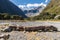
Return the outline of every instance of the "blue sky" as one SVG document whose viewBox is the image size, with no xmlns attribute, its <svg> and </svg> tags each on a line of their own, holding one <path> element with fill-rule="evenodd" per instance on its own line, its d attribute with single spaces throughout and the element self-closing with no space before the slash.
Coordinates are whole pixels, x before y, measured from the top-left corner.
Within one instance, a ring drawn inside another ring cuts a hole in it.
<svg viewBox="0 0 60 40">
<path fill-rule="evenodd" d="M 49 0 L 9 0 L 12 2 L 20 8 L 25 9 L 26 8 L 30 8 L 31 9 L 33 7 L 37 7 L 42 5 L 46 6 L 46 4 L 47 4 L 51 1 Z"/>
<path fill-rule="evenodd" d="M 39 4 L 43 2 L 44 3 L 46 4 L 49 3 L 50 0 L 11 0 L 14 4 L 19 5 L 25 5 L 29 3 L 31 4 L 38 3 L 39 3 Z M 48 2 L 45 2 L 46 1 Z"/>
</svg>

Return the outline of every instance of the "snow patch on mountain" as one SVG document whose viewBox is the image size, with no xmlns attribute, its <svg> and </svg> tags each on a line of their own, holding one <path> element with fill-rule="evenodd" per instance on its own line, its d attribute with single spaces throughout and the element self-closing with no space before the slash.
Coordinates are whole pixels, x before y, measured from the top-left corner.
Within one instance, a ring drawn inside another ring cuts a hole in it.
<svg viewBox="0 0 60 40">
<path fill-rule="evenodd" d="M 38 7 L 30 10 L 24 10 L 24 11 L 26 14 L 26 16 L 31 17 L 37 16 L 38 15 L 42 12 L 45 7 L 46 6 L 42 5 Z"/>
</svg>

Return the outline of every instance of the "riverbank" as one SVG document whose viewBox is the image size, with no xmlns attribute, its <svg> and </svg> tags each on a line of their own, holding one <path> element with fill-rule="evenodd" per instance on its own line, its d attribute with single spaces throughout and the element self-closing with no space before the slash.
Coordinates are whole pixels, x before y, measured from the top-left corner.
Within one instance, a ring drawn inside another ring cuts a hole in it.
<svg viewBox="0 0 60 40">
<path fill-rule="evenodd" d="M 2 23 L 2 21 L 5 22 L 3 21 L 8 22 L 30 22 L 30 21 L 36 22 L 34 21 L 39 22 L 47 22 L 45 21 L 50 22 L 60 22 L 60 20 L 29 20 L 31 21 L 28 20 L 0 20 Z"/>
</svg>

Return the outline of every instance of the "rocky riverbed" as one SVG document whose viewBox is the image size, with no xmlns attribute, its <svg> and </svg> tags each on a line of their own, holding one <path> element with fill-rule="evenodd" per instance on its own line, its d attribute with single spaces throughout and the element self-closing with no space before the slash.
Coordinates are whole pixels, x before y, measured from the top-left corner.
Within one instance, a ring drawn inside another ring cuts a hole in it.
<svg viewBox="0 0 60 40">
<path fill-rule="evenodd" d="M 60 40 L 60 32 L 29 32 L 21 31 L 17 32 L 19 31 L 14 31 L 5 33 L 0 32 L 2 34 L 9 34 L 10 35 L 9 39 L 6 40 Z M 37 26 L 41 26 L 42 25 L 43 26 L 52 25 L 58 28 L 59 31 L 60 31 L 60 22 L 55 22 L 43 21 L 38 22 L 34 21 L 26 22 L 14 22 L 8 21 L 10 22 L 4 21 L 0 21 L 0 26 L 3 26 L 1 25 L 6 26 L 6 25 L 3 24 L 10 24 L 7 26 L 12 25 L 15 25 L 22 26 L 26 27 L 25 26 L 30 27 L 34 26 L 32 27 Z M 0 40 L 5 40 L 3 38 L 1 39 Z"/>
<path fill-rule="evenodd" d="M 14 40 L 60 40 L 60 32 L 35 32 L 27 33 L 29 32 L 23 33 L 25 32 L 21 32 L 19 33 L 18 31 L 18 34 L 14 33 L 17 35 L 11 34 L 14 35 L 15 39 L 14 37 Z M 11 36 L 10 40 L 13 39 L 13 36 Z"/>
<path fill-rule="evenodd" d="M 22 32 L 11 32 L 10 35 L 11 35 L 9 39 L 10 40 L 60 40 L 60 32 L 29 32 L 31 33 L 27 32 L 26 33 Z"/>
<path fill-rule="evenodd" d="M 32 21 L 22 22 L 18 22 L 6 21 L 0 21 L 0 25 L 8 24 L 11 25 L 15 25 L 20 26 L 29 27 L 42 26 L 50 26 L 48 25 L 52 26 L 50 25 L 55 26 L 60 32 L 60 21 L 56 22 L 48 21 L 39 21 L 41 22 L 37 21 Z"/>
<path fill-rule="evenodd" d="M 23 32 L 13 31 L 9 33 L 3 33 L 5 34 L 9 34 L 10 35 L 9 39 L 6 40 L 60 40 L 60 32 Z M 2 40 L 3 40 L 3 39 L 2 38 Z"/>
</svg>

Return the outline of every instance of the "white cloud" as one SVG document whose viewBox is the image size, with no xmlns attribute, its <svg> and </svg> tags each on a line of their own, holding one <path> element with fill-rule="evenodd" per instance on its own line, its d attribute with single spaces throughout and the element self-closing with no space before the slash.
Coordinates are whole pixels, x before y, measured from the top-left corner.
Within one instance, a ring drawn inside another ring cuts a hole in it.
<svg viewBox="0 0 60 40">
<path fill-rule="evenodd" d="M 40 4 L 34 3 L 36 4 L 27 4 L 27 7 L 33 7 L 31 6 L 36 7 L 43 5 L 45 6 L 47 5 L 42 3 Z"/>
<path fill-rule="evenodd" d="M 42 5 L 45 6 L 47 5 L 43 3 L 40 4 L 36 3 L 35 4 L 31 4 L 23 5 L 18 5 L 19 8 L 23 8 L 26 7 L 24 8 L 29 7 L 27 8 L 32 7 L 37 7 Z"/>
<path fill-rule="evenodd" d="M 26 7 L 24 6 L 26 5 L 20 5 L 17 7 L 22 8 Z"/>
<path fill-rule="evenodd" d="M 48 0 L 44 1 L 47 2 L 48 2 Z"/>
</svg>

